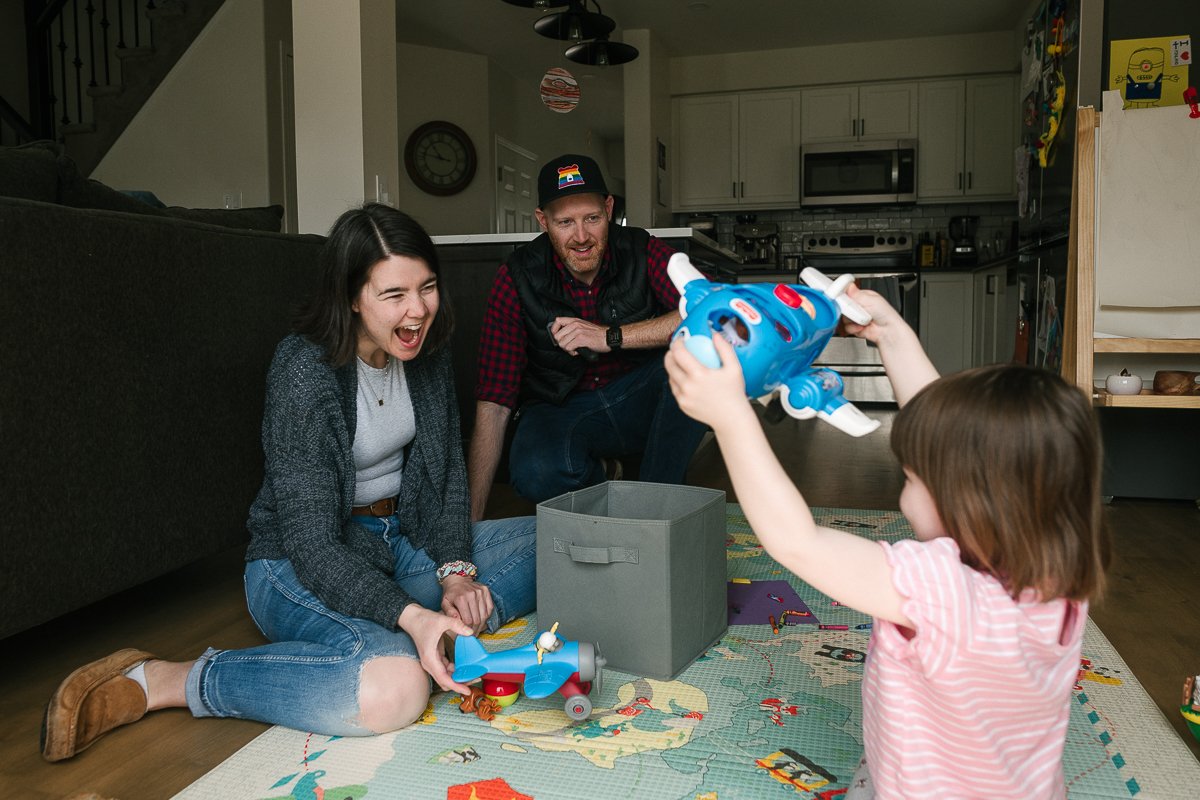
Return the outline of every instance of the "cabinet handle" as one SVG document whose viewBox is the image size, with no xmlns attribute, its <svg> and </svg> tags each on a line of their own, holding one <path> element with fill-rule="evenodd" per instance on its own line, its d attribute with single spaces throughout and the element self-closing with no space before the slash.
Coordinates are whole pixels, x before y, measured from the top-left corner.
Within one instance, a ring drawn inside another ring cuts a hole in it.
<svg viewBox="0 0 1200 800">
<path fill-rule="evenodd" d="M 852 136 L 857 136 L 858 134 L 857 126 L 858 126 L 858 119 L 852 119 Z"/>
<path fill-rule="evenodd" d="M 737 198 L 737 182 L 731 182 L 731 191 L 732 197 Z"/>
<path fill-rule="evenodd" d="M 988 275 L 986 278 L 986 295 L 994 295 L 996 292 L 996 287 L 997 275 Z"/>
<path fill-rule="evenodd" d="M 745 194 L 744 187 L 744 180 L 740 185 L 741 189 L 740 194 L 740 196 L 744 198 Z"/>
<path fill-rule="evenodd" d="M 865 118 L 859 119 L 859 136 L 865 136 Z"/>
<path fill-rule="evenodd" d="M 971 171 L 967 171 L 967 188 L 971 190 L 973 181 L 972 180 L 973 173 Z"/>
<path fill-rule="evenodd" d="M 963 173 L 959 171 L 958 176 L 957 189 L 962 190 L 963 188 Z"/>
</svg>

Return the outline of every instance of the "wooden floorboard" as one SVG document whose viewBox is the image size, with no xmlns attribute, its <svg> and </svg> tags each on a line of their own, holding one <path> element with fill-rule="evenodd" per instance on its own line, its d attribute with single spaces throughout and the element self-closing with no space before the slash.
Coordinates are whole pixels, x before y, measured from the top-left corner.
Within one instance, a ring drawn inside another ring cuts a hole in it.
<svg viewBox="0 0 1200 800">
<path fill-rule="evenodd" d="M 238 648 L 263 642 L 246 611 L 242 592 L 240 551 L 232 550 L 34 629 L 0 641 L 0 719 L 0 783 L 7 793 L 31 800 L 58 800 L 83 789 L 121 800 L 160 799 L 181 790 L 267 728 L 264 724 L 234 720 L 193 720 L 185 710 L 158 712 L 105 738 L 73 760 L 49 765 L 40 758 L 38 735 L 43 706 L 59 680 L 78 665 L 123 647 L 138 647 L 172 659 L 195 658 L 205 647 Z M 1091 614 L 1178 733 L 1200 757 L 1200 745 L 1190 735 L 1177 711 L 1183 676 L 1200 672 L 1200 611 L 1194 599 L 1200 590 L 1200 513 L 1192 501 L 1116 500 L 1105 512 L 1118 546 L 1108 599 Z M 897 509 L 902 476 L 886 443 L 892 412 L 867 409 L 885 423 L 880 431 L 856 440 L 818 422 L 786 420 L 766 427 L 776 453 L 813 506 Z M 698 452 L 689 474 L 690 483 L 732 491 L 716 445 L 710 441 Z M 489 505 L 489 517 L 531 512 L 533 508 L 499 486 Z"/>
</svg>

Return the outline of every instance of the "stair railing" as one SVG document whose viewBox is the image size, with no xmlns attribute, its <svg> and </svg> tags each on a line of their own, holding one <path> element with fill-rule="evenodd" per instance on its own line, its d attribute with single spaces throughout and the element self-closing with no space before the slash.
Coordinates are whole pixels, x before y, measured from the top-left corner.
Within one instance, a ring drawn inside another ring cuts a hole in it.
<svg viewBox="0 0 1200 800">
<path fill-rule="evenodd" d="M 157 7 L 153 0 L 25 0 L 26 38 L 30 88 L 30 124 L 40 138 L 60 139 L 69 130 L 89 130 L 93 124 L 91 97 L 120 90 L 120 59 L 150 51 L 153 44 L 152 20 L 144 15 Z"/>
</svg>

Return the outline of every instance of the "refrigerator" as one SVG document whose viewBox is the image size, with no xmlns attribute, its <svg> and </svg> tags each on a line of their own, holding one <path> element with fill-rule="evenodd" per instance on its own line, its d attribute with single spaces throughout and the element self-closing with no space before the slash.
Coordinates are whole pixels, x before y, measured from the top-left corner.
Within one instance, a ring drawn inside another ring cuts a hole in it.
<svg viewBox="0 0 1200 800">
<path fill-rule="evenodd" d="M 1061 364 L 1062 337 L 1061 310 L 1065 307 L 1068 237 L 1070 225 L 1071 188 L 1075 158 L 1076 108 L 1090 105 L 1102 111 L 1101 93 L 1109 86 L 1109 73 L 1124 66 L 1110 64 L 1110 44 L 1113 40 L 1200 35 L 1200 3 L 1196 0 L 1158 0 L 1152 4 L 1115 0 L 1035 0 L 1027 10 L 1018 94 L 1021 143 L 1024 151 L 1025 177 L 1018 204 L 1018 257 L 1015 293 L 1018 314 L 1028 340 L 1026 363 L 1057 370 Z M 1038 143 L 1050 128 L 1056 88 L 1063 87 L 1064 99 L 1046 165 L 1039 164 Z M 1061 41 L 1062 52 L 1048 56 L 1048 47 Z M 1198 79 L 1194 73 L 1189 83 L 1195 85 Z"/>
<path fill-rule="evenodd" d="M 1027 363 L 1058 371 L 1061 365 L 1063 328 L 1060 312 L 1065 306 L 1071 189 L 1075 158 L 1076 108 L 1085 104 L 1103 111 L 1102 93 L 1127 66 L 1110 64 L 1111 42 L 1119 40 L 1200 35 L 1200 3 L 1195 0 L 1160 0 L 1152 4 L 1113 0 L 1047 0 L 1031 4 L 1025 35 L 1042 54 L 1040 62 L 1023 51 L 1020 83 L 1021 138 L 1029 158 L 1025 202 L 1019 201 L 1019 253 L 1016 294 L 1028 325 Z M 1097 410 L 1106 453 L 1102 492 L 1107 496 L 1195 499 L 1200 480 L 1200 468 L 1186 448 L 1176 453 L 1160 446 L 1148 453 L 1147 442 L 1194 441 L 1200 434 L 1200 420 L 1175 410 L 1105 408 Z M 1036 143 L 1046 130 L 1053 89 L 1060 84 L 1065 88 L 1065 98 L 1053 147 L 1054 158 L 1044 166 L 1038 163 Z M 1062 19 L 1063 51 L 1056 59 L 1045 57 L 1045 46 L 1056 41 L 1058 19 Z M 1195 69 L 1190 69 L 1190 86 L 1200 81 Z"/>
</svg>

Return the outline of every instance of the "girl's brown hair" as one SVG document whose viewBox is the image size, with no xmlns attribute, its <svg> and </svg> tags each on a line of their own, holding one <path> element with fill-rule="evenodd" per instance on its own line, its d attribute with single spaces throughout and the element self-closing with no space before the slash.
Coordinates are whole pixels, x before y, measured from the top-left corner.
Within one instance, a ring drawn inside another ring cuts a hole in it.
<svg viewBox="0 0 1200 800">
<path fill-rule="evenodd" d="M 927 486 L 948 535 L 958 542 L 965 564 L 1003 579 L 1014 597 L 1029 587 L 1046 600 L 1062 597 L 1081 600 L 1101 595 L 1112 548 L 1103 524 L 1100 494 L 1101 446 L 1094 414 L 1084 395 L 1053 372 L 1016 365 L 997 365 L 957 373 L 929 384 L 901 409 L 894 421 L 891 444 L 895 456 Z"/>
</svg>

